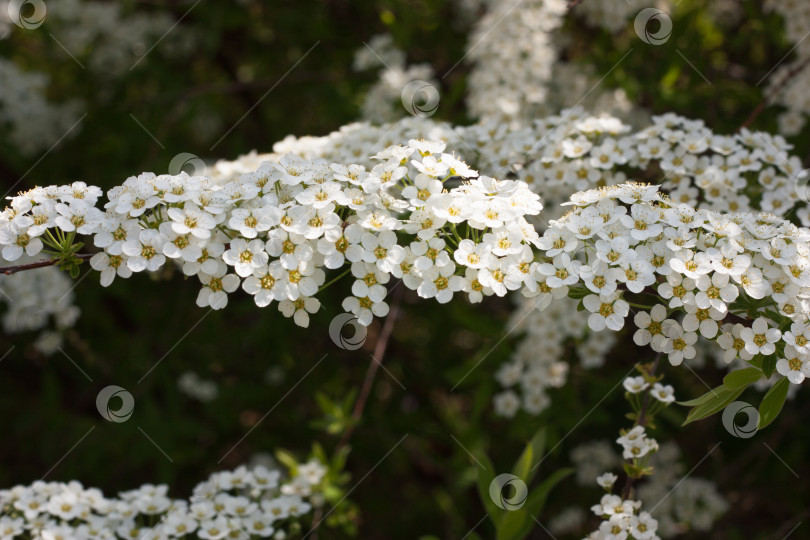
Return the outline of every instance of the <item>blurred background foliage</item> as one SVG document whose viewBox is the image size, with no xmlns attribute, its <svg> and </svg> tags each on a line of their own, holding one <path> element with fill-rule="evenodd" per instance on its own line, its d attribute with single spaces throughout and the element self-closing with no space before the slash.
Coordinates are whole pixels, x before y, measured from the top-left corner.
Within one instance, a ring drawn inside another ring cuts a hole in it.
<svg viewBox="0 0 810 540">
<path fill-rule="evenodd" d="M 111 494 L 146 482 L 171 484 L 174 496 L 185 496 L 208 472 L 236 466 L 280 446 L 303 456 L 317 440 L 331 453 L 343 428 L 340 405 L 361 385 L 380 326 L 375 322 L 362 349 L 344 352 L 330 340 L 327 328 L 342 297 L 329 289 L 309 329 L 300 329 L 273 309 L 258 310 L 245 295 L 235 294 L 225 311 L 209 313 L 193 305 L 199 285 L 177 276 L 135 276 L 102 290 L 94 276 L 80 278 L 75 291 L 82 315 L 61 353 L 46 358 L 35 351 L 26 335 L 0 337 L 1 397 L 0 485 L 75 478 Z M 363 92 L 374 82 L 374 74 L 352 72 L 353 53 L 375 34 L 390 32 L 412 62 L 429 62 L 440 75 L 465 55 L 468 28 L 456 22 L 454 3 L 435 0 L 392 0 L 372 2 L 325 0 L 210 2 L 201 3 L 157 1 L 120 2 L 126 12 L 164 12 L 195 37 L 190 51 L 174 56 L 160 49 L 173 43 L 146 43 L 132 57 L 146 56 L 132 69 L 111 77 L 79 67 L 88 51 L 75 51 L 76 63 L 45 32 L 15 32 L 0 43 L 0 56 L 49 72 L 51 98 L 82 98 L 88 109 L 79 131 L 46 153 L 22 156 L 0 136 L 0 178 L 7 189 L 25 177 L 14 189 L 80 180 L 107 188 L 140 171 L 166 172 L 172 156 L 185 151 L 208 159 L 236 157 L 251 150 L 266 151 L 287 134 L 324 134 L 356 119 Z M 486 450 L 496 465 L 507 469 L 539 426 L 547 426 L 551 452 L 539 476 L 569 463 L 568 453 L 577 443 L 598 438 L 611 440 L 627 406 L 616 386 L 639 358 L 631 341 L 619 346 L 602 369 L 585 372 L 574 361 L 569 385 L 551 393 L 554 405 L 537 418 L 521 413 L 511 422 L 493 416 L 494 371 L 510 354 L 514 337 L 504 337 L 510 302 L 490 300 L 482 306 L 421 304 L 407 293 L 383 364 L 361 422 L 351 438 L 350 487 L 372 470 L 350 495 L 362 511 L 356 518 L 361 538 L 461 538 L 486 515 L 475 491 L 476 464 L 469 453 Z M 734 132 L 764 98 L 759 79 L 790 50 L 778 17 L 762 13 L 759 1 L 744 2 L 747 17 L 731 22 L 706 17 L 704 2 L 683 0 L 674 11 L 674 47 L 649 47 L 635 39 L 631 25 L 618 38 L 571 17 L 567 57 L 605 74 L 630 47 L 645 48 L 609 73 L 602 84 L 625 88 L 631 100 L 658 114 L 671 111 L 703 119 L 718 132 Z M 772 428 L 753 442 L 727 436 L 717 417 L 678 429 L 686 411 L 673 407 L 660 420 L 658 440 L 676 437 L 691 469 L 719 439 L 721 447 L 700 464 L 699 475 L 715 479 L 732 506 L 711 538 L 781 538 L 808 513 L 809 491 L 799 479 L 807 477 L 810 440 L 798 433 L 809 406 L 801 392 Z M 110 383 L 132 391 L 136 404 L 133 418 L 121 424 L 103 422 L 96 410 L 95 395 Z M 463 124 L 466 65 L 462 63 L 443 82 L 437 118 Z M 682 369 L 667 374 L 678 395 L 686 400 L 721 382 L 722 372 L 709 367 L 696 376 Z M 197 402 L 178 390 L 178 378 L 187 370 L 216 381 L 220 395 L 210 403 Z M 598 500 L 598 491 L 565 484 L 552 493 L 546 516 L 577 500 L 586 508 Z M 752 126 L 770 131 L 777 127 L 772 109 L 765 109 Z M 794 139 L 799 156 L 807 156 L 807 133 Z M 484 538 L 492 537 L 488 522 L 475 529 Z M 340 538 L 344 533 L 326 532 L 323 537 Z M 407 434 L 400 447 L 380 461 Z M 538 527 L 532 537 L 547 538 Z M 331 400 L 336 410 L 322 411 Z"/>
</svg>

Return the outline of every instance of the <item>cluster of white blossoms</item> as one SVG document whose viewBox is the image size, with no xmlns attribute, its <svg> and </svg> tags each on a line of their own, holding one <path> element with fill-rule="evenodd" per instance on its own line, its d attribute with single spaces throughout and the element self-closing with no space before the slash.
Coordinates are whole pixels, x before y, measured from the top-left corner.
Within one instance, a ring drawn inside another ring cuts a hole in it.
<svg viewBox="0 0 810 540">
<path fill-rule="evenodd" d="M 269 538 L 283 540 L 289 533 L 301 531 L 300 518 L 310 512 L 322 499 L 319 486 L 326 472 L 324 466 L 315 459 L 297 467 L 294 477 L 284 479 L 279 471 L 259 466 L 249 469 L 243 466 L 234 470 L 215 473 L 195 488 L 192 496 L 185 501 L 168 497 L 168 486 L 145 484 L 136 489 L 122 492 L 116 497 L 105 497 L 100 489 L 86 488 L 76 480 L 68 483 L 38 481 L 28 486 L 17 486 L 0 492 L 0 537 L 7 539 L 69 539 L 73 540 L 114 539 L 168 540 L 173 538 L 217 540 L 227 538 L 250 539 Z"/>
<path fill-rule="evenodd" d="M 647 464 L 655 473 L 645 478 L 637 488 L 636 497 L 658 523 L 657 534 L 664 539 L 689 531 L 709 531 L 714 523 L 728 508 L 728 504 L 718 492 L 715 482 L 686 473 L 680 449 L 674 442 L 667 442 L 660 445 L 657 451 L 649 455 Z M 615 474 L 602 472 L 620 469 L 623 459 L 612 447 L 608 441 L 594 441 L 575 447 L 570 456 L 576 468 L 576 480 L 579 485 L 592 486 L 595 479 L 604 488 L 615 478 Z M 549 529 L 556 535 L 580 533 L 586 524 L 586 516 L 579 507 L 569 507 L 560 512 L 560 518 L 549 521 Z"/>
<path fill-rule="evenodd" d="M 14 198 L 0 225 L 3 258 L 12 261 L 24 251 L 35 255 L 54 226 L 62 234 L 88 234 L 101 251 L 92 260 L 104 283 L 174 261 L 202 282 L 198 305 L 221 308 L 240 285 L 261 307 L 275 301 L 282 312 L 304 326 L 320 305 L 314 295 L 326 282 L 326 271 L 342 268 L 355 281 L 343 307 L 366 324 L 387 312 L 385 284 L 394 276 L 423 297 L 445 302 L 463 292 L 471 301 L 520 289 L 528 298 L 512 324 L 527 332 L 527 341 L 498 376 L 504 386 L 521 385 L 524 398 L 510 390 L 498 397 L 498 412 L 513 415 L 518 404 L 536 415 L 549 403 L 544 389 L 565 384 L 566 372 L 558 360 L 569 337 L 594 356 L 591 365 L 598 365 L 613 341 L 592 331 L 621 328 L 632 308 L 639 342 L 666 352 L 672 364 L 693 356 L 698 335 L 716 340 L 729 355 L 749 359 L 758 353 L 780 355 L 779 369 L 796 380 L 803 376 L 807 350 L 789 343 L 799 328 L 753 353 L 746 351 L 741 318 L 735 301 L 763 300 L 758 308 L 765 318 L 770 304 L 799 326 L 805 313 L 804 234 L 781 219 L 749 213 L 759 207 L 781 216 L 792 210 L 804 221 L 809 214 L 791 179 L 801 165 L 782 138 L 744 130 L 733 136 L 714 135 L 704 124 L 671 114 L 653 118 L 653 124 L 634 133 L 616 118 L 586 116 L 581 109 L 571 109 L 523 128 L 492 133 L 490 123 L 457 129 L 415 118 L 376 128 L 361 123 L 322 138 L 285 139 L 274 149 L 299 155 L 251 154 L 235 162 L 219 162 L 199 176 L 142 174 L 111 190 L 103 211 L 94 207 L 102 192 L 84 185 L 38 188 Z M 393 138 L 426 133 L 455 143 L 478 169 L 517 179 L 498 181 L 478 174 L 445 149 L 444 142 L 415 140 L 380 151 L 384 130 Z M 629 173 L 660 181 L 669 198 L 662 198 L 657 188 L 631 185 L 578 195 L 574 212 L 550 225 L 542 218 L 560 217 L 572 192 L 625 182 Z M 532 357 L 532 341 L 544 338 L 551 317 L 561 329 L 551 341 L 557 353 Z M 563 299 L 572 287 L 584 293 L 585 313 L 576 311 L 576 302 Z M 550 318 L 533 310 L 547 306 L 553 298 L 563 304 Z M 659 305 L 642 300 L 627 302 L 634 294 L 656 293 Z M 541 217 L 539 198 L 530 191 L 542 192 L 547 206 Z M 764 319 L 750 329 L 755 340 Z M 736 262 L 728 269 L 722 265 L 730 256 Z"/>
<path fill-rule="evenodd" d="M 553 259 L 540 267 L 547 279 L 537 287 L 551 301 L 553 290 L 582 282 L 579 292 L 589 313 L 588 324 L 593 331 L 622 329 L 632 306 L 636 310 L 634 342 L 665 354 L 673 366 L 694 356 L 698 335 L 714 341 L 726 352 L 726 360 L 776 356 L 778 371 L 797 384 L 809 370 L 808 320 L 810 285 L 810 232 L 772 215 L 747 213 L 719 214 L 662 198 L 656 186 L 628 184 L 574 195 L 575 210 L 550 225 L 539 244 Z M 637 296 L 628 303 L 627 295 Z M 571 257 L 578 254 L 583 263 Z"/>
<path fill-rule="evenodd" d="M 566 0 L 526 0 L 518 4 L 502 0 L 486 0 L 487 12 L 475 25 L 470 34 L 467 61 L 474 63 L 467 84 L 470 90 L 467 105 L 471 115 L 482 118 L 516 119 L 524 117 L 547 100 L 547 83 L 551 80 L 558 53 L 554 40 L 554 31 L 562 26 L 567 8 Z"/>
<path fill-rule="evenodd" d="M 616 33 L 627 28 L 629 20 L 633 19 L 642 9 L 651 7 L 651 3 L 655 8 L 666 12 L 670 10 L 669 2 L 665 1 L 651 2 L 647 0 L 629 0 L 619 3 L 608 0 L 596 0 L 592 2 L 589 0 L 576 6 L 574 13 L 578 16 L 582 16 L 589 25 L 603 28 L 611 32 Z"/>
<path fill-rule="evenodd" d="M 810 70 L 806 69 L 810 61 L 810 46 L 805 39 L 810 30 L 810 7 L 807 3 L 793 0 L 765 0 L 764 7 L 767 11 L 773 11 L 783 16 L 786 38 L 795 45 L 790 52 L 796 54 L 793 60 L 783 63 L 768 76 L 768 92 L 772 92 L 781 87 L 773 102 L 788 109 L 779 115 L 779 131 L 788 137 L 799 134 L 805 126 L 810 112 L 810 98 L 805 90 L 810 83 Z"/>
<path fill-rule="evenodd" d="M 446 303 L 459 293 L 476 302 L 489 295 L 504 296 L 509 290 L 536 293 L 533 246 L 540 238 L 524 216 L 540 213 L 539 197 L 520 181 L 501 181 L 479 175 L 454 156 L 443 152 L 444 143 L 411 140 L 407 146 L 391 146 L 376 156 L 380 163 L 372 168 L 285 156 L 222 185 L 205 176 L 141 174 L 108 191 L 103 211 L 96 206 L 103 191 L 83 183 L 37 188 L 14 197 L 0 216 L 0 243 L 4 260 L 15 261 L 24 254 L 34 256 L 46 246 L 56 249 L 77 234 L 90 237 L 99 250 L 90 261 L 104 286 L 142 271 L 155 271 L 173 260 L 187 276 L 197 276 L 202 286 L 196 302 L 200 307 L 225 308 L 229 295 L 241 287 L 261 308 L 277 301 L 279 310 L 303 327 L 321 304 L 314 296 L 325 283 L 327 270 L 346 269 L 337 277 L 352 274 L 351 294 L 342 305 L 364 325 L 387 313 L 385 285 L 393 276 L 423 297 Z"/>
<path fill-rule="evenodd" d="M 205 403 L 210 402 L 216 399 L 218 395 L 218 386 L 215 380 L 202 379 L 196 372 L 188 371 L 182 374 L 178 380 L 178 388 L 186 395 L 198 401 Z"/>
<path fill-rule="evenodd" d="M 585 540 L 610 540 L 631 538 L 635 540 L 657 540 L 661 538 L 657 535 L 658 523 L 649 512 L 641 511 L 642 501 L 623 499 L 619 495 L 605 494 L 597 505 L 592 506 L 591 511 L 604 520 L 600 525 L 598 529 L 587 536 Z M 608 490 L 612 489 L 616 476 L 612 475 L 600 477 L 600 484 Z"/>
<path fill-rule="evenodd" d="M 434 70 L 431 65 L 426 63 L 407 65 L 405 52 L 393 45 L 393 37 L 389 34 L 380 34 L 373 37 L 356 51 L 353 67 L 355 71 L 379 70 L 379 78 L 365 94 L 361 108 L 361 118 L 378 122 L 393 121 L 409 113 L 419 115 L 430 116 L 438 105 L 439 98 Z M 424 91 L 430 91 L 432 95 L 417 95 L 419 87 Z"/>
<path fill-rule="evenodd" d="M 63 138 L 75 136 L 81 129 L 80 119 L 85 106 L 80 99 L 67 97 L 52 100 L 51 75 L 54 65 L 62 65 L 67 61 L 65 51 L 79 63 L 85 74 L 105 82 L 97 87 L 96 99 L 107 100 L 112 97 L 110 79 L 127 74 L 139 57 L 159 38 L 169 40 L 156 53 L 182 58 L 193 50 L 194 34 L 183 28 L 174 28 L 173 18 L 164 12 L 130 13 L 119 3 L 78 0 L 62 0 L 50 3 L 22 2 L 0 2 L 0 37 L 15 42 L 10 50 L 16 51 L 13 58 L 0 58 L 0 80 L 4 84 L 0 96 L 0 123 L 7 141 L 19 152 L 29 155 L 46 150 Z M 45 17 L 41 21 L 30 19 L 26 24 L 47 24 L 47 31 L 37 32 L 35 26 L 31 29 L 20 28 L 12 22 L 11 13 L 21 12 L 23 17 Z M 49 54 L 54 40 L 60 45 Z M 30 57 L 25 55 L 25 51 L 39 51 Z"/>
<path fill-rule="evenodd" d="M 47 89 L 50 83 L 50 77 L 44 72 L 26 72 L 9 60 L 0 57 L 0 78 L 3 82 L 3 90 L 0 94 L 0 124 L 3 128 L 6 140 L 26 156 L 48 148 L 67 132 L 80 116 L 81 105 L 75 100 L 61 101 L 53 101 L 48 98 Z"/>
<path fill-rule="evenodd" d="M 79 308 L 74 305 L 74 282 L 63 272 L 54 267 L 47 267 L 34 272 L 22 272 L 8 276 L 0 276 L 0 304 L 5 304 L 6 310 L 2 316 L 2 328 L 7 334 L 40 331 L 39 335 L 33 342 L 34 347 L 42 353 L 48 355 L 53 354 L 62 344 L 64 331 L 73 326 L 80 313 Z M 22 262 L 32 262 L 30 258 L 25 257 Z"/>
<path fill-rule="evenodd" d="M 173 16 L 164 11 L 130 11 L 123 4 L 89 0 L 62 0 L 47 5 L 46 25 L 72 54 L 85 60 L 89 70 L 106 77 L 122 75 L 129 71 L 137 60 L 154 44 L 154 40 L 163 37 L 169 41 L 155 53 L 180 58 L 192 52 L 195 40 L 193 32 L 182 26 L 178 28 Z"/>
<path fill-rule="evenodd" d="M 616 342 L 616 334 L 611 332 L 588 332 L 588 312 L 576 310 L 576 301 L 562 296 L 543 310 L 539 310 L 531 299 L 521 303 L 507 324 L 510 333 L 520 333 L 526 335 L 517 345 L 511 359 L 500 367 L 495 375 L 495 379 L 505 390 L 494 397 L 495 414 L 511 418 L 521 409 L 531 414 L 538 414 L 552 404 L 546 390 L 550 388 L 559 388 L 566 383 L 570 365 L 566 358 L 566 348 L 573 346 L 582 366 L 587 369 L 597 368 L 604 364 L 605 358 Z"/>
</svg>

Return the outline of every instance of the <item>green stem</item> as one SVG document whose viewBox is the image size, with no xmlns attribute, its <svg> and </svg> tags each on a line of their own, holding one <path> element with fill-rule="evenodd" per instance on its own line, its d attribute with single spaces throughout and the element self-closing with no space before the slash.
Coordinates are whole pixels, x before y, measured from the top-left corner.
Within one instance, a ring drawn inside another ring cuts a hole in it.
<svg viewBox="0 0 810 540">
<path fill-rule="evenodd" d="M 319 288 L 317 292 L 319 293 L 326 288 L 339 280 L 349 273 L 351 270 L 351 268 L 347 268 L 345 271 L 333 279 L 323 285 Z"/>
</svg>

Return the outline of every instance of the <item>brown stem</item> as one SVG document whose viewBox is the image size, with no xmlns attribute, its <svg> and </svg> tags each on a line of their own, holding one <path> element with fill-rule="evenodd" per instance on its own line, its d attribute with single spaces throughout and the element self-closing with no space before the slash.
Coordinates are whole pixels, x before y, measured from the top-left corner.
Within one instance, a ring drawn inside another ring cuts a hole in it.
<svg viewBox="0 0 810 540">
<path fill-rule="evenodd" d="M 567 7 L 569 10 L 575 7 L 584 1 L 585 0 L 569 0 Z"/>
<path fill-rule="evenodd" d="M 738 132 L 752 124 L 768 104 L 774 98 L 780 93 L 790 80 L 796 76 L 810 64 L 810 57 L 808 57 L 789 70 L 785 77 L 769 92 L 752 112 L 742 125 L 738 128 Z"/>
<path fill-rule="evenodd" d="M 651 389 L 648 389 L 645 393 L 641 408 L 635 423 L 634 426 L 647 426 L 647 419 L 646 415 L 650 401 L 650 395 Z M 629 498 L 631 490 L 635 482 L 635 479 L 628 475 L 626 478 L 621 497 L 623 501 Z M 651 368 L 648 373 L 651 377 L 654 375 L 658 367 L 661 355 L 660 351 L 656 356 Z"/>
<path fill-rule="evenodd" d="M 47 259 L 32 263 L 14 266 L 0 267 L 0 274 L 7 275 L 11 275 L 21 271 L 30 270 L 55 265 L 60 263 L 60 259 Z M 90 259 L 94 254 L 75 254 L 74 257 L 84 260 Z"/>
<path fill-rule="evenodd" d="M 340 449 L 347 444 L 356 426 L 361 418 L 371 390 L 377 372 L 382 362 L 393 330 L 394 324 L 399 312 L 402 291 L 396 285 L 393 291 L 391 306 L 383 327 L 377 339 L 370 363 L 367 368 L 363 383 L 352 413 L 352 421 L 341 438 L 336 449 Z"/>
</svg>

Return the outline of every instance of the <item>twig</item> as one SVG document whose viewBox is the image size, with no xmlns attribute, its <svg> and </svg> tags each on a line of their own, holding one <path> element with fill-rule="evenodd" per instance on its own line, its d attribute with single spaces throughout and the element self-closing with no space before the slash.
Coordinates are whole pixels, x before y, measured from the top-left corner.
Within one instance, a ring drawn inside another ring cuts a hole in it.
<svg viewBox="0 0 810 540">
<path fill-rule="evenodd" d="M 392 294 L 393 296 L 390 309 L 385 321 L 384 325 L 377 339 L 370 363 L 369 363 L 362 386 L 354 407 L 352 415 L 352 421 L 344 433 L 339 442 L 336 449 L 340 449 L 347 444 L 356 426 L 361 418 L 371 390 L 377 372 L 383 360 L 393 329 L 395 321 L 398 316 L 402 290 L 397 287 Z"/>
<path fill-rule="evenodd" d="M 742 125 L 738 128 L 737 132 L 738 132 L 747 127 L 758 117 L 771 100 L 777 96 L 781 92 L 788 82 L 796 76 L 810 64 L 810 57 L 808 57 L 792 68 L 786 75 L 764 98 L 752 112 Z"/>
<path fill-rule="evenodd" d="M 637 426 L 647 426 L 647 421 L 646 414 L 650 400 L 650 394 L 651 390 L 648 389 L 645 393 L 644 399 L 635 424 Z M 629 474 L 626 478 L 621 497 L 623 501 L 629 498 L 631 490 L 635 481 Z M 660 351 L 656 356 L 653 364 L 648 373 L 651 377 L 654 375 L 658 367 L 659 361 L 661 357 Z"/>
<path fill-rule="evenodd" d="M 575 7 L 584 1 L 585 0 L 569 0 L 567 7 L 569 10 Z"/>
<path fill-rule="evenodd" d="M 48 259 L 22 265 L 0 267 L 0 274 L 7 275 L 11 275 L 16 273 L 22 271 L 51 266 L 59 264 L 60 259 Z M 94 254 L 75 254 L 74 257 L 84 260 L 90 259 Z"/>
</svg>

